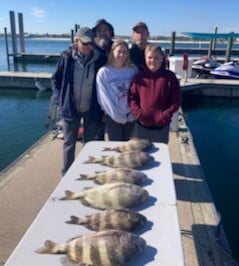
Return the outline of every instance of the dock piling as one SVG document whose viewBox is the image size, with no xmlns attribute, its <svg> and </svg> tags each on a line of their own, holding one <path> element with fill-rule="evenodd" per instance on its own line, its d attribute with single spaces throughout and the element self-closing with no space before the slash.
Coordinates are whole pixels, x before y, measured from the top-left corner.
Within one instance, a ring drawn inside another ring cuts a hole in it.
<svg viewBox="0 0 239 266">
<path fill-rule="evenodd" d="M 231 37 L 233 36 L 229 37 L 227 46 L 226 55 L 225 62 L 229 62 L 231 57 L 231 51 L 233 43 L 233 37 Z"/>
<path fill-rule="evenodd" d="M 169 55 L 172 56 L 174 55 L 175 45 L 176 33 L 177 32 L 173 31 L 171 37 L 171 44 L 170 48 Z"/>
<path fill-rule="evenodd" d="M 17 54 L 17 46 L 16 31 L 15 19 L 15 15 L 14 11 L 10 11 L 9 14 L 10 12 L 10 22 L 11 28 L 12 44 L 12 52 L 14 56 L 14 59 Z"/>
<path fill-rule="evenodd" d="M 19 31 L 20 47 L 20 51 L 21 53 L 25 53 L 25 48 L 24 33 L 23 19 L 23 15 L 22 13 L 18 13 L 18 19 L 19 27 Z"/>
<path fill-rule="evenodd" d="M 9 56 L 8 41 L 7 33 L 7 29 L 5 26 L 4 31 L 5 41 L 6 51 L 6 55 L 7 61 L 8 71 L 10 71 L 10 65 Z"/>
</svg>

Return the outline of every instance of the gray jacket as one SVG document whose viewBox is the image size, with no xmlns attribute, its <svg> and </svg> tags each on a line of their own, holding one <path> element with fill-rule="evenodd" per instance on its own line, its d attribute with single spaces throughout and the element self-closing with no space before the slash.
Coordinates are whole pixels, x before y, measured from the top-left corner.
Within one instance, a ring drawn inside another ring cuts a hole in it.
<svg viewBox="0 0 239 266">
<path fill-rule="evenodd" d="M 65 120 L 72 120 L 76 118 L 79 111 L 87 111 L 92 105 L 92 94 L 95 89 L 95 76 L 97 71 L 99 67 L 99 54 L 97 50 L 93 50 L 91 55 L 85 61 L 80 58 L 72 47 L 62 53 L 60 58 L 57 64 L 56 69 L 52 76 L 52 80 L 53 100 L 56 105 L 59 106 L 59 110 L 61 118 Z M 93 99 L 93 104 L 97 99 Z"/>
</svg>

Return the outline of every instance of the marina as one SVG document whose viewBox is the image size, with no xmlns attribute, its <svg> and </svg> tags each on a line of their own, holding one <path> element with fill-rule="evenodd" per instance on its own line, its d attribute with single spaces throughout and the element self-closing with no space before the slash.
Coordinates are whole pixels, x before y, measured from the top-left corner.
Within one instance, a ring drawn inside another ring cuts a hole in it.
<svg viewBox="0 0 239 266">
<path fill-rule="evenodd" d="M 220 225 L 220 220 L 208 187 L 207 182 L 201 167 L 194 144 L 192 135 L 182 116 L 179 116 L 179 130 L 176 132 L 170 132 L 170 138 L 169 149 L 172 166 L 175 185 L 177 202 L 176 204 L 179 218 L 180 228 L 185 265 L 237 265 L 231 256 L 229 247 L 222 228 Z M 1 174 L 0 180 L 0 208 L 2 213 L 6 213 L 2 222 L 5 230 L 1 233 L 5 242 L 1 244 L 0 259 L 1 257 L 0 265 L 4 265 L 11 253 L 14 249 L 41 209 L 47 199 L 60 181 L 61 156 L 62 140 L 52 140 L 51 134 L 47 134 L 44 138 L 40 139 L 34 146 L 25 153 L 8 169 Z M 239 93 L 238 81 L 232 80 L 198 79 L 188 78 L 187 80 L 181 78 L 181 84 L 183 92 L 195 96 L 209 96 L 238 97 Z M 0 83 L 3 88 L 25 88 L 37 90 L 36 82 L 40 82 L 48 90 L 50 90 L 50 79 L 51 73 L 34 72 L 4 71 L 0 73 Z M 11 197 L 17 189 L 19 193 L 15 199 Z M 82 147 L 81 143 L 78 143 L 77 153 L 81 151 Z M 16 213 L 19 223 L 16 227 L 14 223 Z M 24 204 L 25 207 L 23 213 L 17 212 Z M 6 206 L 12 206 L 6 210 Z M 24 202 L 28 202 L 27 207 Z M 51 162 L 54 157 L 54 163 Z"/>
</svg>

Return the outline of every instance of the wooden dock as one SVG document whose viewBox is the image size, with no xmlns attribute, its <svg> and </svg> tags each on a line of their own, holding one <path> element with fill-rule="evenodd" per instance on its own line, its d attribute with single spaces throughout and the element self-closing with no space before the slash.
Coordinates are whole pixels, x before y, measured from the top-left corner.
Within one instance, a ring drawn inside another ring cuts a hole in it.
<svg viewBox="0 0 239 266">
<path fill-rule="evenodd" d="M 239 97 L 239 85 L 238 80 L 222 79 L 204 79 L 188 78 L 185 82 L 185 78 L 181 78 L 180 82 L 183 93 L 188 93 L 196 95 L 215 96 L 222 96 Z M 52 74 L 50 73 L 21 72 L 9 71 L 0 71 L 0 88 L 16 88 L 37 89 L 36 85 L 36 81 L 40 82 L 42 85 L 48 89 L 51 89 L 51 78 Z"/>
<path fill-rule="evenodd" d="M 219 226 L 220 222 L 214 204 L 193 143 L 193 139 L 181 113 L 179 113 L 179 130 L 176 132 L 170 132 L 170 137 L 169 148 L 174 177 L 177 199 L 177 206 L 180 224 L 182 240 L 186 266 L 212 266 L 237 265 L 230 256 L 229 248 L 222 228 Z M 15 163 L 7 170 L 0 175 L 0 210 L 1 214 L 0 241 L 0 265 L 3 265 L 34 219 L 53 190 L 60 180 L 60 174 L 62 162 L 62 140 L 52 140 L 52 136 L 50 133 L 37 143 L 33 148 L 28 151 Z M 214 93 L 219 85 L 219 91 L 226 86 L 232 87 L 235 92 L 239 90 L 238 81 L 232 80 L 216 80 L 188 79 L 187 82 L 181 80 L 182 89 L 184 93 L 199 91 L 202 94 L 206 92 L 207 88 L 214 86 Z M 0 80 L 3 77 L 13 84 L 19 83 L 18 79 L 29 80 L 34 87 L 35 79 L 48 82 L 50 85 L 50 74 L 46 73 L 27 73 L 23 74 L 18 72 L 0 72 Z M 77 152 L 79 152 L 82 146 L 80 142 L 77 145 Z"/>
<path fill-rule="evenodd" d="M 25 72 L 5 71 L 0 71 L 0 88 L 16 88 L 33 89 L 33 88 L 37 89 L 36 82 L 38 82 L 48 89 L 52 88 L 51 87 L 51 81 L 50 79 L 52 74 L 50 73 L 43 73 Z"/>
<path fill-rule="evenodd" d="M 227 265 L 235 265 L 229 254 L 229 248 L 222 228 L 220 228 L 220 221 L 212 199 L 211 195 L 194 146 L 192 136 L 182 116 L 179 119 L 179 132 L 170 132 L 170 138 L 169 147 L 173 170 L 177 199 L 177 204 L 183 245 L 185 257 L 185 265 L 195 266 L 198 265 L 216 266 Z M 222 232 L 219 237 L 218 232 Z"/>
</svg>

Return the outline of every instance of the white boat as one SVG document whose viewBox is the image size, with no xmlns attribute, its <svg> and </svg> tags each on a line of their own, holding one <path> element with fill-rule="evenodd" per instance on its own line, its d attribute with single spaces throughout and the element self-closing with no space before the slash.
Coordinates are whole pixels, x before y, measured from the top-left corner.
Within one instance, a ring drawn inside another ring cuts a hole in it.
<svg viewBox="0 0 239 266">
<path fill-rule="evenodd" d="M 230 62 L 225 63 L 211 71 L 210 72 L 211 75 L 214 75 L 215 78 L 233 79 L 239 79 L 239 65 L 238 63 L 234 61 L 230 61 Z"/>
</svg>

